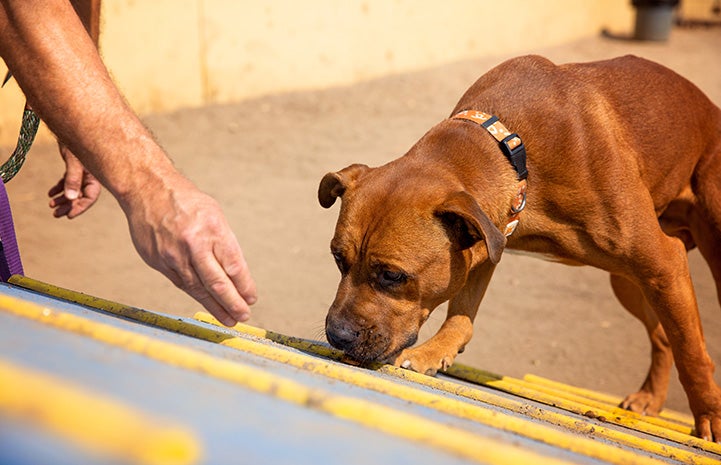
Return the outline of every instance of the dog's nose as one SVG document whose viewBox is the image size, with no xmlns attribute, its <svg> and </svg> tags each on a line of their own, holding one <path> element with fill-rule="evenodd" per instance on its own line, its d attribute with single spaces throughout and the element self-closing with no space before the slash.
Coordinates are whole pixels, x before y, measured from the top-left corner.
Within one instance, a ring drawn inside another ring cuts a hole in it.
<svg viewBox="0 0 721 465">
<path fill-rule="evenodd" d="M 347 326 L 340 326 L 328 325 L 326 328 L 326 336 L 330 344 L 334 347 L 343 350 L 349 347 L 355 342 L 359 335 L 358 332 Z"/>
</svg>

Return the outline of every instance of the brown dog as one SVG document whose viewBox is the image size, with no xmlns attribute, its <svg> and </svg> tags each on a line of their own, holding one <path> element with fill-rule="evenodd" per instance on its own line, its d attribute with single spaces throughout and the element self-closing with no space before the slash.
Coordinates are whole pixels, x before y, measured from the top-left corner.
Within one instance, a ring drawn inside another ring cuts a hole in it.
<svg viewBox="0 0 721 465">
<path fill-rule="evenodd" d="M 701 437 L 721 441 L 721 390 L 713 380 L 714 366 L 706 350 L 685 251 L 697 246 L 709 264 L 721 293 L 721 112 L 697 87 L 668 69 L 631 55 L 607 61 L 557 66 L 542 57 L 528 56 L 507 61 L 481 77 L 461 99 L 449 118 L 436 125 L 404 156 L 376 169 L 356 164 L 322 178 L 318 200 L 328 209 L 339 196 L 343 200 L 331 250 L 343 277 L 325 323 L 328 342 L 359 362 L 388 362 L 431 375 L 449 366 L 471 338 L 473 319 L 504 248 L 536 253 L 568 264 L 591 265 L 609 272 L 615 294 L 626 308 L 646 325 L 653 347 L 650 371 L 640 391 L 627 397 L 621 405 L 633 411 L 657 414 L 665 401 L 671 366 L 674 359 Z M 420 346 L 412 348 L 421 326 L 438 305 L 449 299 L 448 316 L 437 334 Z M 527 152 L 527 182 L 524 147 Z"/>
</svg>

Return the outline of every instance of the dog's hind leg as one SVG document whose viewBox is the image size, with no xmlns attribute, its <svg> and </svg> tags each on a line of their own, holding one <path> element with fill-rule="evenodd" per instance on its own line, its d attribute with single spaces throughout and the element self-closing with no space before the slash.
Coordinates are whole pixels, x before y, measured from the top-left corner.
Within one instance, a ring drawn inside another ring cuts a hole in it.
<svg viewBox="0 0 721 465">
<path fill-rule="evenodd" d="M 621 403 L 620 407 L 639 413 L 655 416 L 660 412 L 666 399 L 671 368 L 674 362 L 670 344 L 654 310 L 648 303 L 641 289 L 629 280 L 619 275 L 611 274 L 611 283 L 613 291 L 623 307 L 643 323 L 651 343 L 651 364 L 646 378 L 638 392 L 628 395 Z M 666 235 L 678 238 L 683 242 L 687 251 L 693 249 L 696 245 L 690 226 L 693 222 L 695 198 L 689 187 L 679 197 L 669 205 L 659 220 L 659 224 Z"/>
<path fill-rule="evenodd" d="M 709 440 L 721 441 L 721 389 L 713 378 L 714 364 L 707 352 L 695 295 L 691 281 L 684 243 L 676 237 L 671 237 L 663 233 L 659 228 L 656 233 L 643 234 L 643 240 L 637 240 L 634 249 L 634 256 L 628 262 L 624 274 L 642 289 L 644 297 L 655 312 L 671 345 L 675 363 L 678 369 L 679 378 L 686 392 L 691 410 L 694 414 L 697 436 Z"/>
<path fill-rule="evenodd" d="M 703 160 L 697 169 L 694 189 L 696 196 L 696 201 L 689 218 L 689 224 L 692 236 L 705 260 L 709 266 L 716 285 L 718 298 L 721 304 L 721 150 L 716 155 Z"/>
<path fill-rule="evenodd" d="M 612 274 L 611 282 L 614 293 L 624 307 L 644 324 L 651 342 L 651 364 L 646 379 L 638 392 L 629 395 L 621 402 L 621 407 L 638 413 L 655 416 L 660 412 L 666 399 L 673 358 L 671 348 L 665 333 L 654 311 L 648 304 L 640 288 L 625 278 Z"/>
</svg>

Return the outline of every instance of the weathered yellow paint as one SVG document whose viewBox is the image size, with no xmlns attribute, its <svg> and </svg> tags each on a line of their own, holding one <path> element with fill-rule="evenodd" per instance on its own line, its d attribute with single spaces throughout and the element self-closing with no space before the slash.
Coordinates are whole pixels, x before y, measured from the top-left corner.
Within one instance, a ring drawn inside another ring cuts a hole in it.
<svg viewBox="0 0 721 465">
<path fill-rule="evenodd" d="M 202 448 L 199 440 L 189 428 L 158 419 L 127 405 L 57 377 L 34 371 L 0 359 L 0 416 L 15 422 L 30 424 L 68 441 L 80 449 L 103 458 L 118 461 L 152 465 L 187 465 L 197 463 L 202 455 Z"/>
<path fill-rule="evenodd" d="M 492 387 L 512 394 L 579 414 L 602 419 L 607 422 L 623 426 L 661 438 L 717 454 L 721 454 L 721 445 L 657 425 L 642 420 L 640 415 L 621 409 L 617 409 L 612 412 L 588 406 L 536 390 L 519 380 L 486 372 L 478 369 L 460 364 L 455 364 L 446 371 L 448 375 L 475 383 Z"/>
<path fill-rule="evenodd" d="M 243 338 L 228 338 L 220 344 L 257 355 L 363 388 L 382 393 L 417 404 L 433 408 L 442 412 L 469 419 L 546 443 L 599 458 L 607 456 L 609 452 L 618 450 L 612 446 L 602 446 L 595 442 L 584 440 L 532 422 L 487 408 L 474 405 L 384 379 L 370 372 L 342 365 L 329 364 L 323 360 Z"/>
<path fill-rule="evenodd" d="M 336 395 L 320 389 L 314 389 L 289 379 L 266 372 L 260 369 L 216 357 L 178 345 L 156 339 L 10 297 L 0 295 L 0 310 L 80 335 L 145 356 L 158 361 L 229 381 L 254 391 L 273 396 L 291 403 L 319 410 L 396 436 L 419 441 L 457 455 L 484 463 L 497 464 L 563 464 L 567 462 L 533 453 L 517 446 L 502 443 L 414 415 L 379 405 L 360 399 Z"/>
<path fill-rule="evenodd" d="M 691 435 L 693 431 L 692 426 L 684 425 L 666 419 L 652 416 L 646 416 L 620 408 L 616 405 L 609 405 L 603 402 L 581 396 L 577 394 L 545 385 L 533 383 L 522 379 L 508 378 L 509 382 L 539 393 L 554 399 L 564 399 L 569 406 L 574 406 L 585 413 L 591 409 L 596 416 L 602 416 L 605 418 L 615 418 L 617 417 L 626 418 L 632 421 L 639 421 L 660 427 L 666 430 L 679 432 L 685 435 Z"/>
<path fill-rule="evenodd" d="M 514 417 L 479 406 L 456 401 L 383 380 L 369 374 L 341 366 L 331 366 L 315 359 L 298 354 L 293 354 L 241 338 L 225 339 L 222 344 L 247 352 L 299 367 L 309 371 L 390 395 L 412 402 L 518 434 L 611 463 L 653 463 L 653 459 L 620 449 L 614 446 L 567 435 L 534 423 L 519 421 Z M 525 403 L 388 365 L 383 365 L 380 371 L 440 390 L 502 408 L 569 429 L 578 433 L 592 435 L 646 452 L 686 463 L 716 465 L 718 461 L 692 452 L 593 423 L 581 421 L 577 418 L 537 408 Z M 259 337 L 264 331 L 239 323 L 233 328 Z M 216 319 L 204 312 L 199 312 L 194 317 L 205 322 L 221 325 Z M 489 379 L 499 381 L 502 377 L 477 370 Z M 326 351 L 333 350 L 317 344 Z"/>
<path fill-rule="evenodd" d="M 300 338 L 284 335 L 267 330 L 255 327 L 242 323 L 237 323 L 232 329 L 241 333 L 251 335 L 256 337 L 268 339 L 274 342 L 306 352 L 332 359 L 339 360 L 343 358 L 343 353 L 326 345 Z M 206 312 L 198 312 L 193 316 L 196 320 L 211 324 L 218 326 L 223 326 L 213 316 Z"/>
<path fill-rule="evenodd" d="M 588 423 L 581 423 L 571 417 L 544 410 L 531 408 L 526 404 L 443 381 L 387 365 L 381 368 L 382 371 L 442 390 L 483 402 L 498 406 L 580 432 L 589 433 L 642 450 L 673 458 L 686 457 L 690 463 L 698 463 L 699 458 L 694 454 L 689 455 L 681 450 L 660 445 L 656 442 Z M 534 400 L 592 418 L 599 418 L 635 429 L 639 415 L 622 409 L 614 408 L 613 398 L 603 394 L 568 386 L 568 391 L 609 404 L 602 409 L 594 409 L 593 405 L 582 405 L 572 402 L 561 402 L 549 395 L 543 396 L 534 392 L 532 387 L 513 379 L 469 367 L 464 368 L 474 373 L 479 384 L 508 386 L 503 381 L 518 385 L 515 393 L 522 392 L 538 394 Z M 695 447 L 717 453 L 717 445 L 690 436 L 692 419 L 678 412 L 668 411 L 667 415 L 684 425 L 680 431 L 685 433 L 680 439 L 693 441 Z M 238 323 L 233 329 L 246 333 L 262 337 L 269 332 Z M 537 384 L 546 384 L 560 391 L 562 384 L 529 375 L 526 375 Z M 194 317 L 199 320 L 220 325 L 213 317 L 204 312 L 199 312 Z M 323 349 L 323 353 L 315 352 L 320 356 L 330 352 L 335 359 L 341 358 L 342 354 L 338 351 L 316 344 Z M 679 430 L 678 424 L 662 423 L 657 426 L 670 425 L 672 431 Z M 283 336 L 272 333 L 277 342 L 283 343 Z M 306 341 L 304 347 L 308 347 L 313 343 Z M 286 340 L 288 346 L 295 342 Z M 613 417 L 617 421 L 609 421 Z"/>
<path fill-rule="evenodd" d="M 21 275 L 14 275 L 9 278 L 8 282 L 20 287 L 82 305 L 102 310 L 115 315 L 146 324 L 163 328 L 175 332 L 183 330 L 186 335 L 214 342 L 218 342 L 228 336 L 216 331 L 208 330 L 200 326 L 188 325 L 180 318 L 152 312 L 74 291 L 49 284 Z"/>
<path fill-rule="evenodd" d="M 589 399 L 604 403 L 608 407 L 617 407 L 622 401 L 621 397 L 573 386 L 545 378 L 537 375 L 527 374 L 522 378 L 526 381 L 535 385 L 542 385 L 570 393 Z M 659 417 L 688 427 L 692 428 L 694 424 L 693 418 L 689 415 L 669 409 L 665 409 L 660 412 Z"/>
<path fill-rule="evenodd" d="M 482 391 L 478 389 L 439 379 L 389 365 L 385 365 L 380 370 L 398 377 L 464 397 L 489 404 L 556 425 L 581 434 L 623 445 L 642 452 L 646 452 L 688 464 L 716 464 L 719 459 L 712 459 L 690 451 L 662 443 L 622 430 L 606 427 L 601 424 L 589 421 L 584 421 L 575 416 L 559 413 L 516 400 Z M 613 463 L 613 457 L 602 457 L 604 461 Z M 639 459 L 644 464 L 646 459 Z M 589 414 L 589 418 L 593 418 L 593 414 Z"/>
<path fill-rule="evenodd" d="M 385 365 L 380 370 L 397 376 L 475 400 L 504 408 L 585 434 L 589 434 L 650 453 L 688 463 L 713 464 L 717 461 L 683 449 L 665 445 L 595 423 L 581 421 L 573 417 L 537 408 L 521 402 L 468 387 Z M 273 352 L 267 345 L 259 344 L 240 338 L 234 338 L 225 331 L 202 330 L 186 324 L 179 325 L 178 320 L 170 318 L 160 319 L 144 315 L 145 311 L 138 309 L 131 311 L 124 306 L 44 284 L 28 278 L 12 277 L 11 281 L 19 285 L 81 303 L 111 312 L 118 307 L 124 316 L 142 321 L 152 320 L 158 325 L 169 324 L 176 331 L 233 347 L 287 363 L 293 363 L 306 369 L 329 376 L 335 375 L 347 382 L 355 382 L 334 371 L 327 371 L 328 365 L 314 358 L 304 358 L 299 354 L 290 354 L 286 351 Z M 301 339 L 289 337 L 239 323 L 234 329 L 258 337 L 267 337 L 301 350 L 336 359 L 341 358 L 341 353 L 324 345 Z M 580 452 L 587 445 L 579 443 L 578 437 L 573 436 L 573 450 L 591 456 L 599 456 L 591 454 L 606 454 L 598 458 L 613 463 L 647 463 L 648 458 L 612 447 L 607 450 L 596 450 L 596 446 L 604 445 L 591 440 L 590 451 Z M 473 369 L 479 384 L 502 380 L 504 377 Z M 212 316 L 203 312 L 195 315 L 195 319 L 221 326 Z M 527 430 L 526 425 L 517 425 L 524 433 L 541 434 L 536 430 Z M 494 420 L 493 426 L 501 428 L 496 417 L 489 417 L 489 421 Z M 579 413 L 593 415 L 592 409 L 586 409 Z M 714 445 L 689 436 L 686 439 Z M 554 441 L 553 436 L 546 436 L 546 441 Z M 361 373 L 348 367 L 337 367 Z M 466 415 L 483 415 L 476 412 L 470 413 Z M 510 422 L 507 428 L 514 428 Z M 562 437 L 559 442 L 565 443 Z"/>
</svg>

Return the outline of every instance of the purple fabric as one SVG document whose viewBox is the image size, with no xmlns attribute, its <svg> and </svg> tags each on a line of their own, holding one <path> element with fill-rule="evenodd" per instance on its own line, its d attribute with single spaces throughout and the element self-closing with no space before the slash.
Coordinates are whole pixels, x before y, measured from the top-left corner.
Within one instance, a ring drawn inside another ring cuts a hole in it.
<svg viewBox="0 0 721 465">
<path fill-rule="evenodd" d="M 4 283 L 14 274 L 24 275 L 16 238 L 10 205 L 4 183 L 0 180 L 0 278 Z"/>
</svg>

